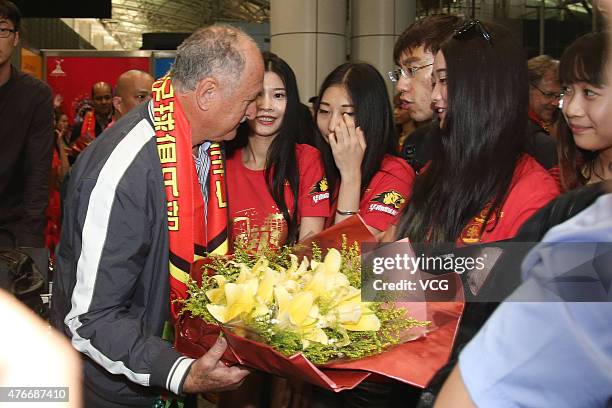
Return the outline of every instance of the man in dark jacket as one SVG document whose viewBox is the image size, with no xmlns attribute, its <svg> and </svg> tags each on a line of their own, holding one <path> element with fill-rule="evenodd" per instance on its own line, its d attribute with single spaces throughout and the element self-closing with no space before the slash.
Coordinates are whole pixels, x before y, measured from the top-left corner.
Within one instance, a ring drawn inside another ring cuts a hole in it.
<svg viewBox="0 0 612 408">
<path fill-rule="evenodd" d="M 166 390 L 178 395 L 229 389 L 239 384 L 249 371 L 239 367 L 227 367 L 219 360 L 227 344 L 222 338 L 202 357 L 195 360 L 182 355 L 161 338 L 164 324 L 170 317 L 170 260 L 171 202 L 167 200 L 167 187 L 175 178 L 169 179 L 161 163 L 175 162 L 176 169 L 198 170 L 201 191 L 180 190 L 181 197 L 196 200 L 215 195 L 207 193 L 205 180 L 214 174 L 208 170 L 215 162 L 199 167 L 211 142 L 234 138 L 239 123 L 246 118 L 253 119 L 256 112 L 255 100 L 262 87 L 263 61 L 255 43 L 243 32 L 228 26 L 210 26 L 196 31 L 179 47 L 171 76 L 154 83 L 154 99 L 135 108 L 93 142 L 81 155 L 72 172 L 68 186 L 61 240 L 57 256 L 58 272 L 54 281 L 52 321 L 69 336 L 74 347 L 84 354 L 84 394 L 87 407 L 151 407 L 159 393 Z M 158 103 L 162 94 L 173 101 L 163 105 Z M 193 242 L 190 246 L 191 261 L 194 257 Z M 178 142 L 160 144 L 160 140 Z M 179 146 L 179 138 L 185 142 Z"/>
<path fill-rule="evenodd" d="M 431 79 L 433 60 L 443 42 L 450 37 L 459 26 L 462 20 L 456 16 L 440 14 L 427 17 L 412 24 L 399 37 L 394 47 L 394 61 L 399 68 L 389 73 L 391 78 L 395 82 L 400 101 L 399 108 L 408 111 L 411 118 L 419 127 L 405 140 L 402 155 L 414 169 L 417 174 L 430 158 L 429 140 L 432 127 L 438 127 L 438 122 L 432 123 L 433 113 L 431 106 Z"/>
<path fill-rule="evenodd" d="M 10 61 L 19 41 L 21 15 L 16 6 L 10 1 L 0 0 L 0 141 L 2 148 L 0 159 L 0 246 L 44 247 L 45 212 L 49 197 L 48 187 L 54 137 L 53 126 L 53 114 L 50 88 L 44 83 L 28 74 L 19 71 L 11 65 Z"/>
</svg>

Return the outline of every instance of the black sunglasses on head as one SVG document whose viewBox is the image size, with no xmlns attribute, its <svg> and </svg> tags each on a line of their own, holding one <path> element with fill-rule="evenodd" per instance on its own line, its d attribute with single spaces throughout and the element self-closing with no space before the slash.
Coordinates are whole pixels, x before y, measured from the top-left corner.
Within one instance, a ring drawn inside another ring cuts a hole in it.
<svg viewBox="0 0 612 408">
<path fill-rule="evenodd" d="M 492 38 L 491 34 L 482 23 L 479 19 L 475 19 L 467 22 L 461 27 L 454 32 L 453 38 L 458 40 L 465 39 L 466 35 L 471 32 L 475 28 L 477 28 L 479 32 L 482 36 L 488 43 L 492 45 Z"/>
</svg>

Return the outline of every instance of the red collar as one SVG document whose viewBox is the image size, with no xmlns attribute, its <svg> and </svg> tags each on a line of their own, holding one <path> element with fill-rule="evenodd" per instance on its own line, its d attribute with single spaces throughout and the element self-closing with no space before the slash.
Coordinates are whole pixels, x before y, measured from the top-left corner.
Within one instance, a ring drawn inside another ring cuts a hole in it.
<svg viewBox="0 0 612 408">
<path fill-rule="evenodd" d="M 528 114 L 530 120 L 542 128 L 548 135 L 550 127 L 550 126 L 551 125 L 546 122 L 545 122 L 530 108 L 529 107 Z"/>
</svg>

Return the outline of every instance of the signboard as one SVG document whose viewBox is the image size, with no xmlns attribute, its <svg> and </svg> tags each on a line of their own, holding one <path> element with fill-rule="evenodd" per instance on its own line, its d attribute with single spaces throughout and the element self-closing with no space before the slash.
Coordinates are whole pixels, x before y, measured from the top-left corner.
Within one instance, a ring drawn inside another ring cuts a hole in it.
<svg viewBox="0 0 612 408">
<path fill-rule="evenodd" d="M 91 98 L 91 89 L 94 84 L 101 81 L 107 82 L 114 87 L 118 76 L 129 69 L 138 69 L 150 73 L 150 56 L 136 57 L 114 56 L 62 56 L 61 52 L 56 55 L 49 55 L 45 56 L 46 68 L 46 81 L 51 87 L 54 93 L 62 96 L 63 100 L 61 110 L 67 114 L 72 123 L 79 108 L 85 99 Z"/>
</svg>

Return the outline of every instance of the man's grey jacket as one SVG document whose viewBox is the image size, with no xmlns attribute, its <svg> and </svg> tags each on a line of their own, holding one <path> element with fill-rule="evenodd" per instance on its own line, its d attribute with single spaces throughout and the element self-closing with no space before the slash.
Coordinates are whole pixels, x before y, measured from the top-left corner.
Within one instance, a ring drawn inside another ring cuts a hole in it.
<svg viewBox="0 0 612 408">
<path fill-rule="evenodd" d="M 149 103 L 137 107 L 103 133 L 80 155 L 71 173 L 65 202 L 60 246 L 57 255 L 57 271 L 54 279 L 52 323 L 69 336 L 73 346 L 87 357 L 84 361 L 85 393 L 93 392 L 97 397 L 132 406 L 151 404 L 162 388 L 178 393 L 193 361 L 174 350 L 169 343 L 160 338 L 164 322 L 169 318 L 168 239 L 166 199 Z"/>
</svg>

